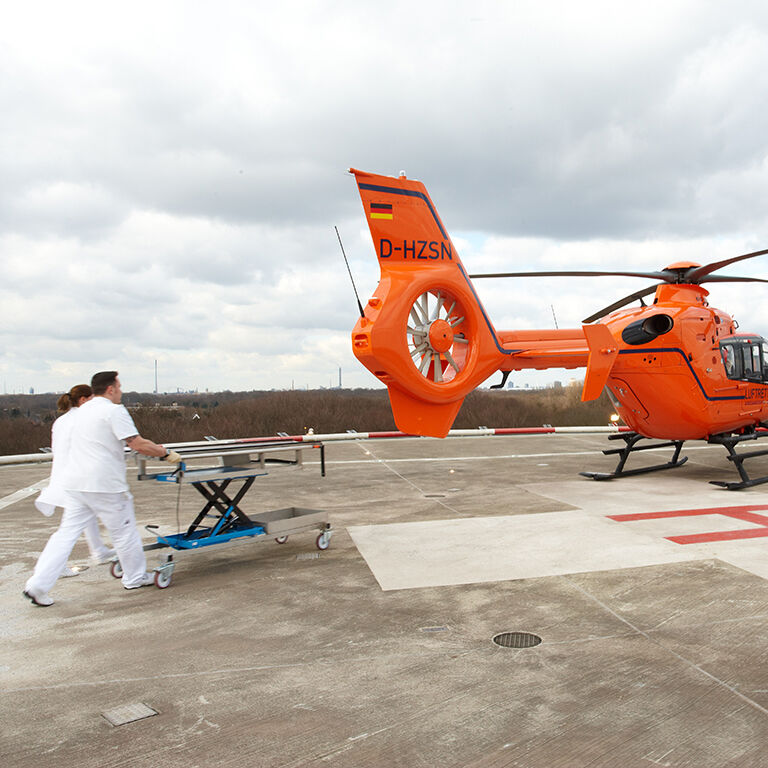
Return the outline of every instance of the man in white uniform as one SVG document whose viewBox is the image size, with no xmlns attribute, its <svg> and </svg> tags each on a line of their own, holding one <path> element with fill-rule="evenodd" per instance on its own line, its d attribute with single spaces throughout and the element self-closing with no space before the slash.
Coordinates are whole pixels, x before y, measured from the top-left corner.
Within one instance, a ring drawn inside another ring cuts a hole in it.
<svg viewBox="0 0 768 768">
<path fill-rule="evenodd" d="M 180 455 L 140 436 L 127 410 L 121 404 L 122 391 L 117 371 L 95 373 L 91 383 L 95 397 L 78 408 L 72 429 L 70 456 L 61 485 L 67 492 L 70 501 L 64 512 L 59 529 L 49 539 L 24 590 L 24 594 L 36 605 L 47 606 L 54 604 L 48 593 L 61 573 L 75 543 L 88 523 L 98 515 L 108 529 L 123 570 L 122 584 L 127 590 L 150 585 L 154 582 L 153 573 L 146 571 L 146 560 L 135 520 L 133 502 L 126 479 L 125 445 L 142 454 L 174 462 L 180 461 Z"/>
</svg>

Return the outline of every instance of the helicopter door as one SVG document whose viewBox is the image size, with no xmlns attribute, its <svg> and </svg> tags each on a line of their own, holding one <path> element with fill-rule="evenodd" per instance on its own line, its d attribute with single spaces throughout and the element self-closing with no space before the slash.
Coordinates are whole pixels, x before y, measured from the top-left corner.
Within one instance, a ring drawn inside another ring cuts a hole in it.
<svg viewBox="0 0 768 768">
<path fill-rule="evenodd" d="M 751 345 L 742 345 L 740 350 L 742 359 L 742 378 L 748 380 L 754 380 L 755 376 L 754 367 L 754 363 L 753 348 Z M 761 370 L 759 366 L 757 371 Z M 754 347 L 756 351 L 757 347 Z"/>
</svg>

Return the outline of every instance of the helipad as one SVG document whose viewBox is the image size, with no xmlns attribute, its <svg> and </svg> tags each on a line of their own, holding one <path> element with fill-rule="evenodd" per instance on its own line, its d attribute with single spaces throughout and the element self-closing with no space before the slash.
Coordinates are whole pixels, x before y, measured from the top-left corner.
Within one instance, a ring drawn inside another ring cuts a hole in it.
<svg viewBox="0 0 768 768">
<path fill-rule="evenodd" d="M 578 478 L 578 470 L 611 468 L 602 436 L 550 435 L 483 438 L 368 440 L 327 445 L 328 476 L 322 479 L 314 466 L 274 471 L 253 489 L 248 511 L 290 505 L 327 509 L 335 532 L 329 549 L 313 559 L 314 537 L 293 537 L 284 545 L 241 543 L 180 555 L 171 589 L 124 591 L 102 566 L 56 584 L 52 608 L 34 608 L 20 596 L 25 579 L 54 524 L 34 510 L 31 489 L 47 476 L 44 467 L 0 468 L 0 639 L 0 701 L 3 707 L 0 762 L 15 768 L 61 766 L 398 766 L 554 768 L 660 766 L 768 766 L 768 652 L 768 485 L 732 494 L 707 484 L 708 479 L 730 479 L 733 471 L 719 447 L 692 446 L 687 464 L 675 470 L 604 483 Z M 139 522 L 176 527 L 176 488 L 132 481 Z M 115 727 L 101 714 L 138 702 L 158 714 Z M 492 639 L 508 632 L 542 639 L 529 647 L 501 647 Z M 190 489 L 182 490 L 181 512 L 194 503 Z M 73 560 L 87 563 L 85 544 L 79 543 Z"/>
</svg>

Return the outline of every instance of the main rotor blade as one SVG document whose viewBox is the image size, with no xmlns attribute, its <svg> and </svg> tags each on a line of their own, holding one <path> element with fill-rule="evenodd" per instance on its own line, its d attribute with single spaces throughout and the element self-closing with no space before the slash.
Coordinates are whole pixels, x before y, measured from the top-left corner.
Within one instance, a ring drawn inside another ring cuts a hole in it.
<svg viewBox="0 0 768 768">
<path fill-rule="evenodd" d="M 694 269 L 686 274 L 686 282 L 695 283 L 702 282 L 701 278 L 714 272 L 727 265 L 743 260 L 763 255 L 768 254 L 768 249 L 764 249 L 708 264 Z"/>
<path fill-rule="evenodd" d="M 616 310 L 621 308 L 630 303 L 656 291 L 657 285 L 653 285 L 629 295 L 598 311 L 582 321 L 582 323 L 587 324 L 591 323 L 600 318 Z"/>
<path fill-rule="evenodd" d="M 748 277 L 726 276 L 712 276 L 710 277 L 706 277 L 700 280 L 699 283 L 716 282 L 757 282 L 768 283 L 768 279 L 764 279 Z"/>
<path fill-rule="evenodd" d="M 469 277 L 473 279 L 486 278 L 531 277 L 568 276 L 582 276 L 586 277 L 595 276 L 623 276 L 636 277 L 659 280 L 667 282 L 675 282 L 677 277 L 676 273 L 670 272 L 666 271 L 650 272 L 608 271 L 548 271 L 526 272 L 492 273 L 470 274 Z"/>
</svg>

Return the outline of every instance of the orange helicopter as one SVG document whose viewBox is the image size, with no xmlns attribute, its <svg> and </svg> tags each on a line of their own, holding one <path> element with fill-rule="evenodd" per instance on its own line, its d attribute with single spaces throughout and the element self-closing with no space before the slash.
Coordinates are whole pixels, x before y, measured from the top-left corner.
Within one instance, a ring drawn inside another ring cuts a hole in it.
<svg viewBox="0 0 768 768">
<path fill-rule="evenodd" d="M 352 348 L 359 361 L 387 386 L 395 421 L 401 432 L 443 438 L 451 427 L 465 396 L 499 369 L 503 380 L 492 388 L 503 387 L 511 370 L 587 367 L 581 400 L 597 399 L 605 388 L 616 410 L 630 430 L 610 437 L 624 441 L 624 447 L 603 452 L 620 456 L 612 473 L 583 472 L 586 477 L 601 480 L 680 466 L 687 460 L 679 457 L 684 440 L 704 440 L 724 445 L 742 480 L 735 482 L 710 481 L 731 490 L 768 482 L 768 476 L 751 479 L 743 465 L 745 459 L 768 454 L 768 449 L 737 454 L 736 445 L 768 433 L 760 429 L 768 417 L 768 344 L 760 335 L 736 333 L 736 324 L 729 314 L 709 306 L 704 282 L 768 282 L 758 278 L 715 275 L 716 271 L 733 263 L 768 253 L 762 250 L 704 265 L 681 261 L 656 272 L 622 271 L 560 271 L 468 275 L 423 183 L 406 178 L 376 175 L 350 169 L 356 180 L 380 266 L 381 280 L 352 331 Z M 579 329 L 496 331 L 476 292 L 471 279 L 540 276 L 598 276 L 631 276 L 653 279 L 654 284 L 619 300 L 586 318 Z M 632 452 L 661 447 L 674 447 L 672 459 L 665 464 L 626 470 L 625 465 Z M 637 445 L 646 437 L 668 442 Z M 654 292 L 653 302 L 647 305 L 642 298 Z M 640 307 L 624 308 L 639 299 Z"/>
</svg>

